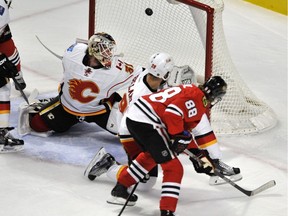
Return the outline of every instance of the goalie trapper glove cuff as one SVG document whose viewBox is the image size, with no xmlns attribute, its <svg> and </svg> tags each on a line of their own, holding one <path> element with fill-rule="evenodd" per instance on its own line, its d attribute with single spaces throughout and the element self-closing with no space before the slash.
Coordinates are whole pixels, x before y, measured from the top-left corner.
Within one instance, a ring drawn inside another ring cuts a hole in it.
<svg viewBox="0 0 288 216">
<path fill-rule="evenodd" d="M 172 140 L 171 150 L 178 154 L 182 153 L 188 146 L 192 140 L 193 138 L 190 132 L 186 131 L 183 131 L 182 133 L 172 136 Z"/>
<path fill-rule="evenodd" d="M 0 76 L 2 77 L 11 78 L 17 76 L 18 72 L 16 66 L 9 60 L 5 54 L 1 53 L 0 56 Z"/>
</svg>

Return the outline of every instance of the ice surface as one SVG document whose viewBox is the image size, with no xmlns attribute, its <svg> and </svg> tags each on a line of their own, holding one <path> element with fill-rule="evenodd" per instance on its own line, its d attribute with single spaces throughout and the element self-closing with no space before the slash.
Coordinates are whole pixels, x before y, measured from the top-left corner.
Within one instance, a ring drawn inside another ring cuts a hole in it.
<svg viewBox="0 0 288 216">
<path fill-rule="evenodd" d="M 247 189 L 254 189 L 272 179 L 276 180 L 276 186 L 254 197 L 248 197 L 229 185 L 209 186 L 207 176 L 196 174 L 187 157 L 181 157 L 185 171 L 177 213 L 181 216 L 287 216 L 287 17 L 239 0 L 225 0 L 226 5 L 223 16 L 225 33 L 232 58 L 242 77 L 253 92 L 273 108 L 278 117 L 278 126 L 260 135 L 232 137 L 219 137 L 225 162 L 231 165 L 240 167 L 244 178 L 238 184 Z M 117 138 L 93 124 L 82 123 L 76 126 L 66 133 L 46 138 L 45 137 L 25 136 L 25 151 L 14 154 L 0 154 L 0 216 L 87 216 L 118 215 L 121 207 L 107 204 L 106 202 L 114 183 L 104 175 L 92 183 L 83 177 L 84 168 L 102 145 L 121 162 L 126 162 L 125 156 Z M 87 38 L 88 2 L 84 0 L 40 1 L 27 0 L 25 1 L 13 1 L 11 12 L 11 28 L 22 59 L 23 72 L 27 83 L 26 95 L 36 87 L 43 97 L 56 95 L 57 85 L 61 79 L 62 67 L 60 61 L 44 49 L 36 39 L 35 34 L 51 49 L 61 55 L 64 49 L 74 42 L 76 38 Z M 137 192 L 139 199 L 136 206 L 125 209 L 123 215 L 159 216 L 158 206 L 161 188 L 161 177 L 151 192 Z M 23 100 L 19 92 L 12 91 L 12 112 L 11 125 L 17 126 L 17 107 Z"/>
</svg>

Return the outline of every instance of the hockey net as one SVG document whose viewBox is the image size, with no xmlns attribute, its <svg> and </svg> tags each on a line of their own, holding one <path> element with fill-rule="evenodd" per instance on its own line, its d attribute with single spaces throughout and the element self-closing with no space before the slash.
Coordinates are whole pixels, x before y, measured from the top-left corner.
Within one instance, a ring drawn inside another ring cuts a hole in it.
<svg viewBox="0 0 288 216">
<path fill-rule="evenodd" d="M 172 55 L 177 65 L 189 65 L 196 73 L 200 77 L 208 78 L 212 75 L 221 75 L 228 85 L 227 93 L 221 102 L 212 108 L 210 118 L 212 127 L 217 135 L 233 135 L 257 133 L 271 128 L 275 125 L 277 121 L 273 110 L 255 96 L 243 81 L 236 69 L 231 59 L 227 46 L 223 29 L 222 18 L 222 12 L 224 8 L 224 4 L 222 0 L 179 0 L 180 1 L 169 0 L 90 0 L 89 17 L 89 37 L 95 32 L 106 32 L 113 36 L 117 44 L 117 48 L 118 52 L 123 52 L 125 61 L 135 65 L 141 65 L 145 67 L 149 58 L 153 53 L 161 51 L 166 52 Z M 151 15 L 146 13 L 148 7 L 153 12 Z"/>
</svg>

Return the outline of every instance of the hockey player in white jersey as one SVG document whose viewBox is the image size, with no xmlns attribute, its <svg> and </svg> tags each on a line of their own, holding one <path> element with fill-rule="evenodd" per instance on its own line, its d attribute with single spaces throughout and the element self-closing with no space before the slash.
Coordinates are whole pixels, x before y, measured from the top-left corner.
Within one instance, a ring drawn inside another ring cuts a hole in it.
<svg viewBox="0 0 288 216">
<path fill-rule="evenodd" d="M 19 129 L 20 134 L 26 134 L 30 132 L 49 132 L 47 131 L 62 132 L 66 131 L 71 127 L 76 124 L 83 121 L 95 123 L 104 129 L 114 134 L 118 133 L 117 124 L 107 123 L 110 121 L 109 117 L 113 106 L 123 98 L 116 91 L 128 87 L 134 75 L 134 67 L 115 56 L 116 43 L 112 36 L 106 33 L 97 33 L 90 37 L 88 44 L 82 43 L 76 43 L 70 46 L 66 51 L 63 56 L 62 62 L 64 71 L 63 76 L 63 81 L 59 87 L 59 96 L 55 98 L 44 106 L 40 103 L 27 107 L 29 118 L 29 122 L 25 124 L 27 120 L 27 112 L 22 112 L 20 119 L 20 123 L 23 127 Z M 22 115 L 26 115 L 25 119 Z"/>
<path fill-rule="evenodd" d="M 119 105 L 119 109 L 123 116 L 120 123 L 119 130 L 118 134 L 123 147 L 127 154 L 129 164 L 141 151 L 141 150 L 134 140 L 127 128 L 126 123 L 126 118 L 125 111 L 129 108 L 128 104 L 133 104 L 140 96 L 156 92 L 163 87 L 170 76 L 173 69 L 177 70 L 179 68 L 174 66 L 174 62 L 171 56 L 166 53 L 160 52 L 152 55 L 149 60 L 148 67 L 142 72 L 137 74 L 133 79 L 131 83 L 123 97 Z M 139 189 L 145 190 L 149 190 L 155 184 L 158 174 L 158 170 L 156 165 L 155 168 L 151 170 L 149 174 L 150 178 L 148 182 L 144 184 L 139 185 Z M 95 162 L 91 161 L 90 165 L 85 173 L 90 180 L 94 180 L 96 177 L 93 172 L 92 168 Z M 157 64 L 157 70 L 152 68 Z M 105 150 L 103 148 L 102 152 Z M 189 77 L 193 77 L 192 75 Z M 161 69 L 158 68 L 161 67 Z M 99 175 L 99 173 L 96 174 Z"/>
</svg>

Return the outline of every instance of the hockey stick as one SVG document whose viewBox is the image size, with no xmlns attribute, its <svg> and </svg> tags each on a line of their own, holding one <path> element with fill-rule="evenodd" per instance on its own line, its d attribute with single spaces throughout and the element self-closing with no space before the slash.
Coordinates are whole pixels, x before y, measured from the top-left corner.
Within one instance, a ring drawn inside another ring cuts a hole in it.
<svg viewBox="0 0 288 216">
<path fill-rule="evenodd" d="M 40 40 L 38 36 L 35 35 L 37 39 L 41 44 L 44 48 L 56 57 L 61 60 L 62 60 L 63 57 L 57 54 L 50 49 Z"/>
<path fill-rule="evenodd" d="M 133 188 L 128 197 L 126 201 L 118 215 L 119 216 L 121 216 L 129 201 L 131 197 L 135 191 L 138 185 L 138 183 L 136 183 Z"/>
<path fill-rule="evenodd" d="M 14 82 L 21 94 L 24 99 L 27 103 L 29 106 L 29 101 L 27 97 L 22 89 L 20 84 L 18 82 L 14 76 L 12 76 L 12 78 Z"/>
<path fill-rule="evenodd" d="M 220 171 L 219 169 L 215 168 L 214 171 L 215 174 L 231 185 L 243 193 L 248 196 L 252 196 L 257 194 L 270 188 L 276 185 L 275 179 L 268 182 L 253 190 L 247 190 L 243 188 L 223 175 Z M 202 161 L 196 156 L 191 152 L 189 150 L 185 149 L 184 152 L 194 160 L 201 164 L 205 163 Z"/>
</svg>

